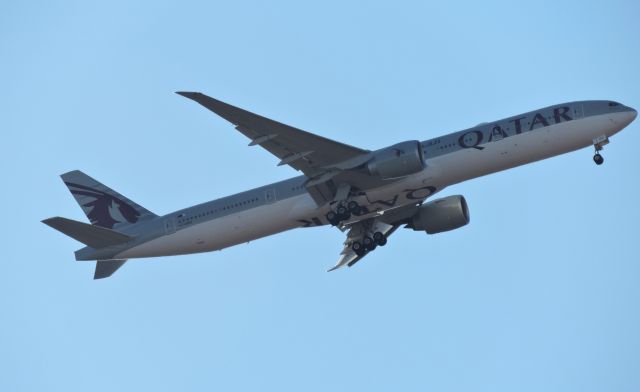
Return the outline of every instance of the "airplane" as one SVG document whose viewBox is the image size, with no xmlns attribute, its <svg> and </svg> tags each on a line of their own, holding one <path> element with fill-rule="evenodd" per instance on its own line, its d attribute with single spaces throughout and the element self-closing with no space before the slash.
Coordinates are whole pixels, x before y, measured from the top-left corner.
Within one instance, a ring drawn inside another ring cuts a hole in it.
<svg viewBox="0 0 640 392">
<path fill-rule="evenodd" d="M 604 162 L 601 151 L 611 137 L 631 123 L 637 116 L 637 111 L 618 102 L 603 100 L 576 101 L 554 105 L 423 141 L 410 140 L 372 151 L 337 142 L 258 115 L 196 92 L 176 92 L 194 101 L 233 124 L 238 131 L 250 139 L 249 146 L 260 146 L 280 159 L 278 166 L 288 165 L 303 175 L 159 216 L 76 169 L 60 176 L 89 219 L 90 224 L 60 217 L 47 218 L 42 222 L 87 246 L 75 252 L 76 261 L 96 260 L 94 279 L 108 278 L 129 259 L 188 254 L 218 250 L 296 228 L 329 225 L 339 229 L 347 235 L 338 262 L 329 271 L 353 265 L 378 247 L 382 247 L 399 226 L 434 234 L 461 228 L 470 222 L 469 208 L 463 195 L 454 195 L 427 201 L 450 185 L 590 146 L 595 148 L 593 159 L 598 166 Z"/>
</svg>

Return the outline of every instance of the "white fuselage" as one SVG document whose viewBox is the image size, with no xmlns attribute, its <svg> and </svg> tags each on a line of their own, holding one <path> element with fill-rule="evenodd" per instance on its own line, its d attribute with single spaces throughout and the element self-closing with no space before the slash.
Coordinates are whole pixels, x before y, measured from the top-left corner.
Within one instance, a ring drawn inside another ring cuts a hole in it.
<svg viewBox="0 0 640 392">
<path fill-rule="evenodd" d="M 433 157 L 426 156 L 426 168 L 420 172 L 371 191 L 355 199 L 362 205 L 368 206 L 372 216 L 386 210 L 421 201 L 435 193 L 431 189 L 439 191 L 452 184 L 579 149 L 592 145 L 595 138 L 604 135 L 610 137 L 630 122 L 628 113 L 621 112 L 586 117 L 551 125 L 528 132 L 514 135 L 482 144 L 483 149 L 468 148 Z M 168 230 L 167 234 L 119 253 L 113 258 L 124 259 L 193 253 L 218 250 L 301 226 L 302 221 L 326 224 L 325 214 L 330 209 L 329 205 L 318 207 L 310 195 L 305 193 L 218 218 L 209 220 L 176 230 Z M 392 200 L 394 203 L 376 203 L 375 200 Z"/>
</svg>

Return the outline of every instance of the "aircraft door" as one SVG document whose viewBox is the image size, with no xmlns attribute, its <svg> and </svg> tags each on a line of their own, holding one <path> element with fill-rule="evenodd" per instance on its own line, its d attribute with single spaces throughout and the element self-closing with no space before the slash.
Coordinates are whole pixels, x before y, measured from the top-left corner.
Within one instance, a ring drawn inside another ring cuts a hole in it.
<svg viewBox="0 0 640 392">
<path fill-rule="evenodd" d="M 275 188 L 268 188 L 265 192 L 265 203 L 268 204 L 272 203 L 276 201 L 276 197 Z"/>
<path fill-rule="evenodd" d="M 577 104 L 573 109 L 573 115 L 574 119 L 579 119 L 583 117 L 583 105 L 581 104 Z"/>
<path fill-rule="evenodd" d="M 165 230 L 165 235 L 168 235 L 173 233 L 176 231 L 175 218 L 172 216 L 165 218 L 164 226 Z"/>
</svg>

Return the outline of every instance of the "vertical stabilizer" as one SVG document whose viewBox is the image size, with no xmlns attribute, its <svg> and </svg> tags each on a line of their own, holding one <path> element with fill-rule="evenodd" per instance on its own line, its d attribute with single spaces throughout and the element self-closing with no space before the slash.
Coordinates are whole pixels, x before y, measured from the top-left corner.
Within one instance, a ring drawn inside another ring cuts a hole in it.
<svg viewBox="0 0 640 392">
<path fill-rule="evenodd" d="M 151 212 L 80 171 L 76 170 L 61 175 L 61 177 L 93 225 L 111 229 L 135 223 L 139 221 L 156 217 L 156 215 Z"/>
</svg>

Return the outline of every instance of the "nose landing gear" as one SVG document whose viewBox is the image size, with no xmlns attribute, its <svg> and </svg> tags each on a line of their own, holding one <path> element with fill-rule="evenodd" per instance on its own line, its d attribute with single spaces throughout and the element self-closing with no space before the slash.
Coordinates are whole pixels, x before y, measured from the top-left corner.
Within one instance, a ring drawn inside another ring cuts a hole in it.
<svg viewBox="0 0 640 392">
<path fill-rule="evenodd" d="M 593 159 L 596 164 L 597 165 L 601 165 L 604 163 L 604 159 L 600 153 L 600 152 L 603 148 L 603 146 L 609 143 L 609 139 L 606 135 L 602 135 L 592 140 L 595 149 L 595 153 Z"/>
</svg>

